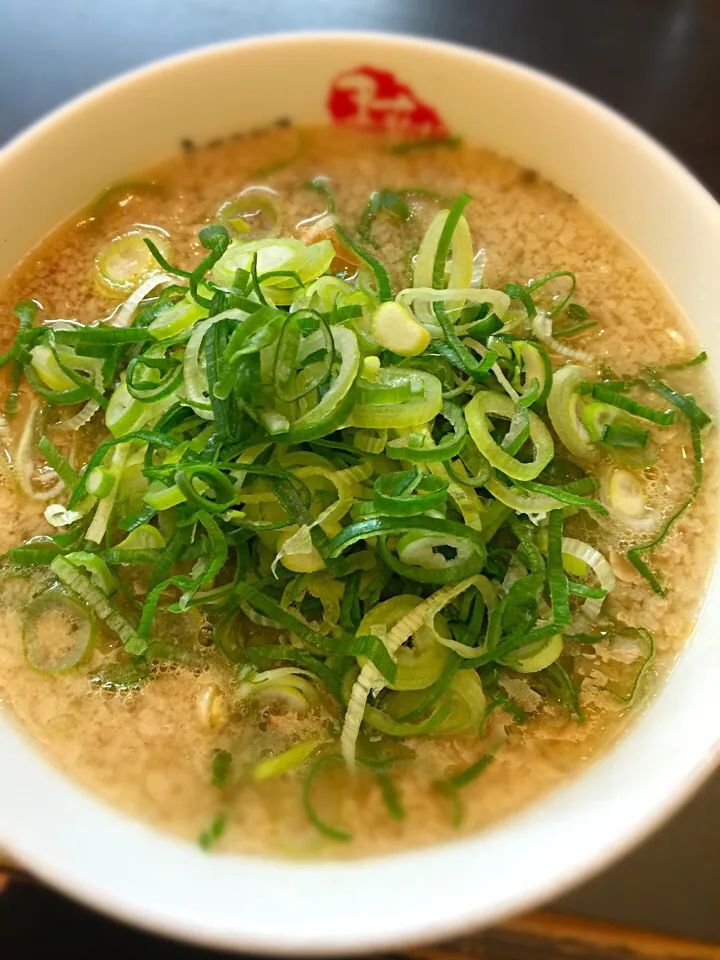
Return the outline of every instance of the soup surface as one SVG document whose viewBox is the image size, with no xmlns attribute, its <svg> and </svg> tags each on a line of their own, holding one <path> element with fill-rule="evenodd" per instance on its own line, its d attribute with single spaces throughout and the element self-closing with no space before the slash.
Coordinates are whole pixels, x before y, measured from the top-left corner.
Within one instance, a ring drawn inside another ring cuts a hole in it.
<svg viewBox="0 0 720 960">
<path fill-rule="evenodd" d="M 363 856 L 434 842 L 484 827 L 562 782 L 610 744 L 662 677 L 692 630 L 713 553 L 714 454 L 704 409 L 709 393 L 691 330 L 634 253 L 567 194 L 528 171 L 485 151 L 443 144 L 409 149 L 369 135 L 326 129 L 280 129 L 191 149 L 107 193 L 36 248 L 6 282 L 1 300 L 3 350 L 14 342 L 16 301 L 40 303 L 33 329 L 52 321 L 53 338 L 31 341 L 4 366 L 5 388 L 29 368 L 4 416 L 1 549 L 6 555 L 0 593 L 0 695 L 5 706 L 63 769 L 89 788 L 138 817 L 215 850 L 298 856 Z M 192 278 L 200 306 L 189 300 L 187 273 L 147 287 L 143 301 L 121 306 L 155 264 L 141 239 L 148 236 L 173 267 L 189 272 L 230 235 L 221 263 Z M 76 326 L 58 320 L 140 332 L 137 341 L 79 340 Z M 366 253 L 382 264 L 401 307 L 379 309 L 382 282 Z M 141 429 L 147 433 L 107 448 L 86 467 L 101 443 Z M 351 353 L 360 365 L 342 387 Z"/>
</svg>

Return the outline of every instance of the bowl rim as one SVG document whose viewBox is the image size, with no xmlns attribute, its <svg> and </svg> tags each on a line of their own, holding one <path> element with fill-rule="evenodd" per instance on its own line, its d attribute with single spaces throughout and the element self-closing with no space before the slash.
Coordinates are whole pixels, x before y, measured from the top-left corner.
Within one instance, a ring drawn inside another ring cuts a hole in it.
<svg viewBox="0 0 720 960">
<path fill-rule="evenodd" d="M 638 844 L 673 814 L 712 773 L 720 753 L 720 725 L 705 750 L 696 749 L 688 771 L 653 805 L 644 824 L 624 824 L 607 847 L 580 862 L 569 858 L 536 888 L 513 893 L 488 908 L 480 903 L 450 916 L 419 916 L 412 929 L 403 927 L 364 935 L 355 931 L 352 942 L 342 938 L 327 940 L 317 930 L 313 938 L 295 943 L 278 937 L 274 930 L 260 937 L 237 930 L 218 932 L 192 917 L 166 914 L 149 904 L 142 908 L 106 890 L 97 891 L 80 870 L 59 868 L 24 836 L 3 838 L 5 848 L 37 876 L 70 897 L 105 914 L 145 930 L 190 943 L 227 950 L 243 949 L 261 954 L 316 955 L 356 954 L 408 946 L 456 936 L 474 927 L 491 925 L 519 910 L 528 909 L 592 877 Z M 3 165 L 47 132 L 62 125 L 85 108 L 128 85 L 141 84 L 151 76 L 224 53 L 307 42 L 364 42 L 387 49 L 415 47 L 487 64 L 494 69 L 526 79 L 593 115 L 600 125 L 614 129 L 635 142 L 653 164 L 661 166 L 704 207 L 720 233 L 720 207 L 708 190 L 666 147 L 619 112 L 584 91 L 549 74 L 508 57 L 468 45 L 397 32 L 327 29 L 309 29 L 273 33 L 206 44 L 154 60 L 123 72 L 62 103 L 24 129 L 0 149 L 0 189 Z M 477 837 L 473 835 L 405 852 L 348 862 L 349 868 L 358 863 L 383 864 L 408 860 L 406 870 L 414 860 L 466 847 Z M 246 864 L 267 862 L 265 858 L 237 857 Z M 299 869 L 294 862 L 279 861 L 288 872 Z M 321 867 L 337 861 L 313 861 Z M 705 601 L 713 589 L 708 581 Z M 521 820 L 523 811 L 511 818 Z"/>
</svg>

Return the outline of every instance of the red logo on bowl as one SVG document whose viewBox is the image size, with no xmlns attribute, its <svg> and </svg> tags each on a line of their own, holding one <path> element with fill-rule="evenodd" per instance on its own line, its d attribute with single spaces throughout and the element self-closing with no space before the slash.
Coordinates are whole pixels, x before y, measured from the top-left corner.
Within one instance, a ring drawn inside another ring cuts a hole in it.
<svg viewBox="0 0 720 960">
<path fill-rule="evenodd" d="M 340 73 L 333 82 L 328 95 L 327 106 L 334 123 L 364 130 L 390 133 L 419 138 L 439 138 L 448 136 L 448 130 L 437 111 L 418 98 L 411 87 L 398 81 L 392 72 L 365 65 Z"/>
</svg>

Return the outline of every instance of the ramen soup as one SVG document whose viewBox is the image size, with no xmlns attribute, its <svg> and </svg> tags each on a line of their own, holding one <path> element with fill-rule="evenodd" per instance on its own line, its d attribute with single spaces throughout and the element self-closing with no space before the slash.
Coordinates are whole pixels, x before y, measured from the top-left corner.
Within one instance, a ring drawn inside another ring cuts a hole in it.
<svg viewBox="0 0 720 960">
<path fill-rule="evenodd" d="M 296 856 L 366 855 L 445 839 L 485 826 L 560 783 L 609 745 L 662 677 L 692 630 L 711 560 L 711 424 L 703 360 L 689 328 L 639 259 L 571 196 L 505 159 L 449 141 L 403 143 L 347 131 L 279 126 L 268 132 L 186 149 L 166 164 L 107 191 L 35 249 L 7 281 L 3 295 L 3 364 L 0 694 L 6 707 L 57 764 L 89 789 L 136 816 L 212 850 Z"/>
</svg>

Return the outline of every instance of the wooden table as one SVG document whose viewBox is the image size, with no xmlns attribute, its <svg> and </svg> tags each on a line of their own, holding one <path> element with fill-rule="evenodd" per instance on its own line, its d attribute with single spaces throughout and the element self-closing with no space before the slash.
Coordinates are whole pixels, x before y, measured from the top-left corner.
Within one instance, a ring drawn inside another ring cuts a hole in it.
<svg viewBox="0 0 720 960">
<path fill-rule="evenodd" d="M 58 103 L 123 70 L 194 45 L 272 31 L 305 28 L 378 29 L 422 34 L 461 42 L 505 54 L 555 74 L 600 97 L 651 132 L 683 160 L 720 197 L 720 0 L 311 0 L 12 0 L 0 0 L 0 143 Z M 494 960 L 552 960 L 559 957 L 605 960 L 637 957 L 720 958 L 720 947 L 700 946 L 697 941 L 720 943 L 720 777 L 716 777 L 668 826 L 622 862 L 550 906 L 551 913 L 533 914 L 468 940 L 415 954 L 433 960 L 465 955 Z M 0 958 L 110 956 L 195 957 L 203 952 L 156 940 L 110 922 L 34 884 L 21 881 L 8 884 L 0 896 Z M 608 921 L 653 930 L 656 934 L 607 925 Z M 566 149 L 572 149 L 572 131 L 568 131 Z M 662 933 L 686 938 L 668 941 Z M 0 873 L 0 888 L 8 877 Z"/>
<path fill-rule="evenodd" d="M 580 917 L 548 912 L 536 912 L 513 919 L 501 925 L 452 942 L 399 953 L 378 956 L 376 960 L 720 960 L 720 946 Z M 4 958 L 55 958 L 71 952 L 74 960 L 139 956 L 162 960 L 206 960 L 224 958 L 226 954 L 176 944 L 123 927 L 62 899 L 39 885 L 20 871 L 0 870 L 0 955 Z"/>
</svg>

